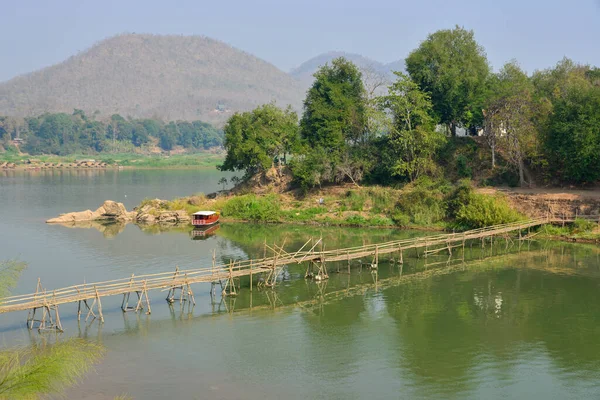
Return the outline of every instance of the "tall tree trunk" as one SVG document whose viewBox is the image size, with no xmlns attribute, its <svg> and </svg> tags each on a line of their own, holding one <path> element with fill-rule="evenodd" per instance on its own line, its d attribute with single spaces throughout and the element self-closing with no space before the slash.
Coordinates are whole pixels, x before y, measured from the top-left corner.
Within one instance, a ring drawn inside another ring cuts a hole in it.
<svg viewBox="0 0 600 400">
<path fill-rule="evenodd" d="M 492 157 L 492 169 L 496 168 L 495 167 L 495 162 L 496 164 L 495 157 L 495 140 L 494 140 L 491 145 Z"/>
<path fill-rule="evenodd" d="M 523 162 L 522 158 L 519 158 L 518 166 L 519 172 L 520 185 L 521 187 L 525 187 L 526 186 L 526 182 L 524 176 L 524 169 Z"/>
</svg>

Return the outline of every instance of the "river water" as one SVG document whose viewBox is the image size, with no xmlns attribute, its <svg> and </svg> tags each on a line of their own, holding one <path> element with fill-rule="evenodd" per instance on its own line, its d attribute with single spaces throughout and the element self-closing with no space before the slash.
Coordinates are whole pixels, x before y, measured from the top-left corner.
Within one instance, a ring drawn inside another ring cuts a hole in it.
<svg viewBox="0 0 600 400">
<path fill-rule="evenodd" d="M 480 242 L 455 251 L 451 258 L 446 251 L 426 259 L 412 251 L 405 253 L 403 265 L 388 259 L 381 260 L 377 273 L 354 263 L 348 275 L 346 263 L 329 264 L 330 280 L 320 283 L 303 280 L 306 265 L 286 267 L 275 289 L 250 289 L 247 278 L 241 281 L 241 293 L 234 299 L 211 295 L 211 284 L 194 285 L 197 306 L 166 305 L 164 292 L 151 292 L 152 315 L 121 312 L 121 297 L 103 299 L 105 323 L 77 321 L 75 304 L 60 306 L 64 334 L 29 332 L 25 327 L 25 311 L 0 315 L 0 347 L 59 341 L 75 336 L 102 343 L 107 353 L 93 371 L 67 393 L 67 398 L 110 399 L 125 393 L 136 399 L 230 399 L 313 398 L 332 399 L 393 398 L 488 399 L 521 398 L 535 399 L 600 398 L 600 247 L 541 241 L 509 242 L 501 239 L 481 250 Z M 193 241 L 188 228 L 170 230 L 142 229 L 134 225 L 84 229 L 44 224 L 44 220 L 63 212 L 96 208 L 106 199 L 121 201 L 130 209 L 144 198 L 168 198 L 217 190 L 222 173 L 210 170 L 16 171 L 0 175 L 0 259 L 21 259 L 29 264 L 12 293 L 34 292 L 38 277 L 47 289 L 138 274 L 210 266 L 213 249 L 219 261 L 263 256 L 265 242 L 283 244 L 290 250 L 298 248 L 310 238 L 322 237 L 328 248 L 345 247 L 415 236 L 425 233 L 395 230 L 239 224 L 222 224 L 215 235 Z"/>
</svg>

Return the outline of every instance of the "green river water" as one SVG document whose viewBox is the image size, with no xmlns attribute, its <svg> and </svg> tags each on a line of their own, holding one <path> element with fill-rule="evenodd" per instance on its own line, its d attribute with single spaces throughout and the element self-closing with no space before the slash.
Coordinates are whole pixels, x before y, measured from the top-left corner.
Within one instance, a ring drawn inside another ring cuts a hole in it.
<svg viewBox="0 0 600 400">
<path fill-rule="evenodd" d="M 103 299 L 105 323 L 77 321 L 75 304 L 61 306 L 63 334 L 29 332 L 25 327 L 26 311 L 0 315 L 0 350 L 79 337 L 102 343 L 107 353 L 81 383 L 66 392 L 67 399 L 111 399 L 124 392 L 136 399 L 364 399 L 414 398 L 419 399 L 565 399 L 600 398 L 600 250 L 599 246 L 540 241 L 512 242 L 497 240 L 492 247 L 474 243 L 448 257 L 447 251 L 428 258 L 417 258 L 414 250 L 405 253 L 403 266 L 384 257 L 376 274 L 354 262 L 348 276 L 346 263 L 329 264 L 330 280 L 320 283 L 304 280 L 305 264 L 285 268 L 275 289 L 249 291 L 248 278 L 242 279 L 238 298 L 211 296 L 211 284 L 195 284 L 196 307 L 166 304 L 164 292 L 151 292 L 152 315 L 121 312 L 121 297 Z M 285 245 L 288 250 L 297 249 L 310 238 L 322 237 L 329 249 L 411 237 L 428 233 L 396 230 L 241 224 L 222 224 L 216 234 L 202 240 L 192 240 L 189 228 L 161 231 L 157 229 L 143 230 L 134 225 L 108 227 L 106 231 L 46 225 L 44 220 L 64 212 L 96 208 L 106 199 L 121 201 L 130 209 L 144 198 L 167 198 L 217 190 L 222 173 L 210 170 L 111 170 L 81 171 L 2 172 L 0 176 L 0 259 L 17 258 L 28 263 L 13 294 L 33 292 L 38 278 L 49 289 L 80 283 L 119 278 L 131 275 L 209 266 L 214 249 L 219 261 L 262 257 L 264 241 Z"/>
</svg>

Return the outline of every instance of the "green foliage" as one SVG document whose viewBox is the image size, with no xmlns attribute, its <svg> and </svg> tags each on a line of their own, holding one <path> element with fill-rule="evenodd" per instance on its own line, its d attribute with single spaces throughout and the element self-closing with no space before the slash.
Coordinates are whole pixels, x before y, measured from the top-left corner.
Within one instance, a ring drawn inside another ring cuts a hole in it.
<svg viewBox="0 0 600 400">
<path fill-rule="evenodd" d="M 61 394 L 66 388 L 78 382 L 90 369 L 92 365 L 100 359 L 104 352 L 103 348 L 99 345 L 79 339 L 70 339 L 65 341 L 51 345 L 5 350 L 0 351 L 0 399 L 37 399 L 49 395 Z"/>
<path fill-rule="evenodd" d="M 332 171 L 331 160 L 324 149 L 319 147 L 306 152 L 305 154 L 296 155 L 290 162 L 290 167 L 293 177 L 293 183 L 304 191 L 316 186 L 321 186 L 322 183 L 326 183 L 332 177 Z"/>
<path fill-rule="evenodd" d="M 362 226 L 367 225 L 367 219 L 364 217 L 358 214 L 351 214 L 345 218 L 345 224 L 353 226 Z"/>
<path fill-rule="evenodd" d="M 485 92 L 485 82 L 490 70 L 484 50 L 475 40 L 473 31 L 469 31 L 457 26 L 451 30 L 440 30 L 430 35 L 417 49 L 410 53 L 406 60 L 406 66 L 411 79 L 419 85 L 421 89 L 430 95 L 434 112 L 442 123 L 455 126 L 460 123 L 466 126 L 477 125 L 481 126 L 483 120 L 481 103 Z"/>
<path fill-rule="evenodd" d="M 114 151 L 125 148 L 130 151 L 149 145 L 152 136 L 157 139 L 160 147 L 164 150 L 171 150 L 176 144 L 188 149 L 205 149 L 222 145 L 222 133 L 212 126 L 201 121 L 187 122 L 172 122 L 165 124 L 159 120 L 141 119 L 143 120 L 127 119 L 116 113 L 107 121 L 100 121 L 88 116 L 81 110 L 76 110 L 70 115 L 64 113 L 46 114 L 21 120 L 7 117 L 0 117 L 0 139 L 5 134 L 12 138 L 18 136 L 26 141 L 22 150 L 34 155 L 45 154 L 65 155 L 77 153 L 92 154 L 99 152 Z"/>
<path fill-rule="evenodd" d="M 440 189 L 435 189 L 428 187 L 425 183 L 404 189 L 401 193 L 396 206 L 397 211 L 392 215 L 397 224 L 405 219 L 402 215 L 408 216 L 410 222 L 417 225 L 430 226 L 440 223 L 444 220 L 446 213 L 446 205 L 444 201 L 444 195 Z"/>
<path fill-rule="evenodd" d="M 298 140 L 297 114 L 289 108 L 283 110 L 272 104 L 267 104 L 257 108 L 250 112 L 236 113 L 229 119 L 224 129 L 225 133 L 225 139 L 224 146 L 227 151 L 227 156 L 223 164 L 219 167 L 221 171 L 228 170 L 232 171 L 245 170 L 247 175 L 266 170 L 273 165 L 275 157 L 280 156 L 284 161 Z"/>
<path fill-rule="evenodd" d="M 304 111 L 300 124 L 302 144 L 298 149 L 298 156 L 291 164 L 295 182 L 304 190 L 328 182 L 340 182 L 349 180 L 356 184 L 361 181 L 365 174 L 371 167 L 370 158 L 368 154 L 370 133 L 368 129 L 368 102 L 361 75 L 357 67 L 351 62 L 343 58 L 337 58 L 319 69 L 315 75 L 315 81 L 308 91 L 304 106 Z"/>
<path fill-rule="evenodd" d="M 363 211 L 365 203 L 367 199 L 366 193 L 363 193 L 362 191 L 348 190 L 342 204 L 349 210 L 354 211 Z"/>
<path fill-rule="evenodd" d="M 391 218 L 394 223 L 395 224 L 401 227 L 408 227 L 411 223 L 411 218 L 407 215 L 401 211 L 397 211 L 392 214 Z"/>
<path fill-rule="evenodd" d="M 456 224 L 460 227 L 471 229 L 519 221 L 524 218 L 518 212 L 512 209 L 504 197 L 498 196 L 487 196 L 482 194 L 470 193 L 466 201 L 461 204 L 456 212 Z"/>
<path fill-rule="evenodd" d="M 456 157 L 456 164 L 458 176 L 462 178 L 472 178 L 473 174 L 472 168 L 468 165 L 468 160 L 466 156 L 461 154 Z"/>
<path fill-rule="evenodd" d="M 361 140 L 365 132 L 366 118 L 365 114 L 366 106 L 366 97 L 360 71 L 353 63 L 343 58 L 336 58 L 330 65 L 326 64 L 315 73 L 315 80 L 312 86 L 308 91 L 304 104 L 304 112 L 300 124 L 302 137 L 311 148 L 320 147 L 331 153 L 337 153 L 344 149 L 347 142 L 355 143 Z"/>
<path fill-rule="evenodd" d="M 397 79 L 388 89 L 389 94 L 381 99 L 380 105 L 392 115 L 392 122 L 389 127 L 389 132 L 387 140 L 387 144 L 391 149 L 395 160 L 390 167 L 390 173 L 395 176 L 406 177 L 412 182 L 423 174 L 432 173 L 436 168 L 433 158 L 437 150 L 442 147 L 445 141 L 445 136 L 435 130 L 434 122 L 430 115 L 432 106 L 428 95 L 422 92 L 417 85 L 405 75 L 400 73 L 396 73 Z"/>
<path fill-rule="evenodd" d="M 10 296 L 10 289 L 15 286 L 23 270 L 27 267 L 26 263 L 15 260 L 10 260 L 6 261 L 0 261 L 0 305 L 2 302 L 2 298 Z"/>
<path fill-rule="evenodd" d="M 565 89 L 564 96 L 554 101 L 553 112 L 549 118 L 545 145 L 552 168 L 555 173 L 561 174 L 564 180 L 579 183 L 593 182 L 600 179 L 600 87 L 591 85 L 585 88 L 574 87 Z"/>
<path fill-rule="evenodd" d="M 514 61 L 504 65 L 500 71 L 490 79 L 491 94 L 486 101 L 486 124 L 485 129 L 488 142 L 493 146 L 493 151 L 501 150 L 507 162 L 519 175 L 519 182 L 522 186 L 526 184 L 524 168 L 525 161 L 536 156 L 537 142 L 537 129 L 535 125 L 536 114 L 541 114 L 544 108 L 539 108 L 534 100 L 533 85 L 524 71 Z"/>
<path fill-rule="evenodd" d="M 223 217 L 225 217 L 249 221 L 262 222 L 279 222 L 282 214 L 281 210 L 280 201 L 276 195 L 258 196 L 251 194 L 234 197 L 227 201 L 222 210 Z"/>
<path fill-rule="evenodd" d="M 572 232 L 575 233 L 581 233 L 590 232 L 594 230 L 597 226 L 596 222 L 580 218 L 576 218 L 572 225 Z"/>
</svg>

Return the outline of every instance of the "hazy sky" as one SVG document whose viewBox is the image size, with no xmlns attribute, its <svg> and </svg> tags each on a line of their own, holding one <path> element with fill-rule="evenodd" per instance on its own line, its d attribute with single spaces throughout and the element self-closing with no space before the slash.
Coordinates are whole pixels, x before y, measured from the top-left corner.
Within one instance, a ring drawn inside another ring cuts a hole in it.
<svg viewBox="0 0 600 400">
<path fill-rule="evenodd" d="M 428 1 L 358 0 L 192 0 L 186 1 L 86 0 L 0 0 L 0 81 L 59 62 L 109 36 L 126 32 L 166 34 L 201 34 L 221 40 L 264 59 L 286 71 L 325 51 L 336 50 L 359 53 L 382 62 L 388 62 L 403 58 L 431 32 L 458 24 L 475 31 L 477 41 L 485 47 L 489 59 L 495 69 L 515 57 L 528 72 L 552 66 L 565 55 L 579 62 L 600 65 L 600 0 L 432 0 Z"/>
</svg>

